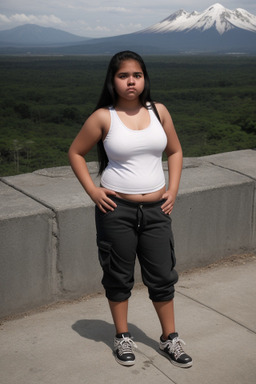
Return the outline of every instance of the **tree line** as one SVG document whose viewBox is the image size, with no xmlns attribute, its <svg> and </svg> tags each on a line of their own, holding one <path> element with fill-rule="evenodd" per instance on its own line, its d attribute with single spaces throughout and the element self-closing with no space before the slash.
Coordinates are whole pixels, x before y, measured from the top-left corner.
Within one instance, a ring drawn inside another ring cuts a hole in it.
<svg viewBox="0 0 256 384">
<path fill-rule="evenodd" d="M 0 176 L 30 172 L 42 168 L 68 165 L 67 153 L 69 146 L 85 120 L 93 110 L 102 87 L 109 60 L 109 56 L 34 57 L 28 56 L 14 57 L 2 56 L 0 60 L 1 85 L 0 92 Z M 256 56 L 145 56 L 145 60 L 151 80 L 151 93 L 154 100 L 164 103 L 170 111 L 186 157 L 200 156 L 241 149 L 256 148 Z M 97 159 L 95 149 L 86 157 L 89 162 Z"/>
</svg>

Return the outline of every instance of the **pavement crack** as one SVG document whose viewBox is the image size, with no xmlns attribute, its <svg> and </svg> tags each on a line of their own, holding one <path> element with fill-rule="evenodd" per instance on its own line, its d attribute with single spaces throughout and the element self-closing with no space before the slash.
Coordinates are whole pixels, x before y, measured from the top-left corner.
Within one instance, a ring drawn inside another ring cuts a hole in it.
<svg viewBox="0 0 256 384">
<path fill-rule="evenodd" d="M 155 369 L 168 379 L 171 383 L 175 384 L 179 384 L 177 382 L 172 379 L 164 372 L 153 362 L 152 358 L 149 357 L 139 349 L 138 348 L 137 352 L 144 356 L 147 362 L 148 363 L 152 365 Z"/>
<path fill-rule="evenodd" d="M 64 283 L 63 272 L 61 267 L 60 256 L 60 249 L 59 251 L 60 243 L 60 236 L 59 219 L 57 210 L 52 206 L 39 198 L 21 188 L 14 185 L 5 179 L 1 177 L 0 181 L 7 185 L 14 190 L 21 193 L 42 206 L 48 209 L 52 212 L 52 218 L 51 216 L 52 226 L 52 267 L 51 265 L 52 270 L 51 275 L 53 287 L 53 295 L 57 297 L 68 292 L 64 289 Z"/>
<path fill-rule="evenodd" d="M 236 324 L 253 333 L 254 334 L 256 334 L 256 332 L 252 329 L 251 329 L 245 325 L 227 315 L 208 305 L 192 297 L 181 292 L 177 290 L 176 291 L 177 293 L 193 301 L 206 308 L 207 308 L 220 315 L 223 317 L 224 317 Z"/>
<path fill-rule="evenodd" d="M 240 175 L 248 178 L 255 182 L 256 180 L 255 178 L 247 174 L 235 169 L 220 165 L 210 161 L 208 163 L 216 167 L 218 167 L 222 169 L 223 169 L 236 173 Z"/>
<path fill-rule="evenodd" d="M 32 201 L 33 200 L 46 208 L 51 210 L 55 215 L 56 213 L 55 208 L 48 204 L 44 201 L 40 199 L 28 192 L 27 192 L 23 189 L 14 185 L 6 180 L 7 179 L 1 178 L 0 181 L 2 182 L 14 190 L 15 190 L 18 192 L 19 192 L 25 196 L 29 197 Z"/>
</svg>

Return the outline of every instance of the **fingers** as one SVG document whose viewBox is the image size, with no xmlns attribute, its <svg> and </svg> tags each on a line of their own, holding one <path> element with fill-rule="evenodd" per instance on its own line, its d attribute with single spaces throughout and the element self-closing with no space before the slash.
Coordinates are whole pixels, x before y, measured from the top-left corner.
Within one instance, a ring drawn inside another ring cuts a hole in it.
<svg viewBox="0 0 256 384">
<path fill-rule="evenodd" d="M 102 202 L 99 202 L 98 206 L 105 214 L 108 211 L 114 211 L 114 210 L 116 207 L 117 206 L 111 199 L 107 198 L 106 199 L 101 201 Z"/>
<path fill-rule="evenodd" d="M 105 213 L 108 211 L 113 211 L 116 207 L 117 206 L 115 202 L 110 198 L 109 199 L 108 195 L 112 195 L 114 196 L 117 194 L 113 191 L 102 188 L 100 188 L 99 191 L 97 198 L 95 200 L 96 205 L 98 206 L 101 211 Z"/>
<path fill-rule="evenodd" d="M 115 209 L 117 205 L 116 204 L 112 199 L 107 196 L 110 195 L 114 196 L 117 194 L 114 191 L 110 190 L 105 190 L 105 194 L 106 198 L 105 196 L 104 201 L 107 205 L 107 208 L 110 207 L 112 211 L 113 209 L 114 211 L 114 207 Z"/>
<path fill-rule="evenodd" d="M 169 194 L 165 193 L 162 198 L 166 200 L 162 206 L 161 207 L 162 211 L 166 214 L 171 214 L 172 211 L 174 206 L 174 200 L 171 194 Z"/>
<path fill-rule="evenodd" d="M 169 214 L 167 215 L 171 214 L 171 213 L 173 209 L 174 204 L 170 204 L 172 203 L 169 204 L 161 207 L 163 212 L 166 214 Z"/>
</svg>

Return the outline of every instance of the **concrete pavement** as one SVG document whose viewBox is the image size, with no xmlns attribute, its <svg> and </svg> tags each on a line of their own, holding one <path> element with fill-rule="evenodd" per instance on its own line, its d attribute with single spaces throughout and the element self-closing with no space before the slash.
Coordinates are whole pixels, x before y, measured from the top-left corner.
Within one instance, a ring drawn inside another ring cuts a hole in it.
<svg viewBox="0 0 256 384">
<path fill-rule="evenodd" d="M 158 353 L 158 341 L 160 334 L 159 322 L 144 287 L 140 285 L 135 286 L 130 303 L 129 318 L 130 330 L 138 347 L 136 351 L 136 364 L 131 367 L 121 367 L 114 359 L 112 352 L 114 330 L 106 299 L 101 293 L 72 303 L 65 303 L 15 319 L 3 322 L 0 327 L 0 384 L 83 384 L 114 383 L 165 384 L 169 383 L 184 384 L 254 384 L 256 380 L 256 308 L 255 304 L 256 290 L 256 255 L 246 255 L 228 259 L 207 268 L 197 269 L 182 274 L 176 288 L 175 309 L 177 330 L 186 343 L 185 351 L 193 357 L 193 367 L 188 369 L 177 368 Z"/>
</svg>

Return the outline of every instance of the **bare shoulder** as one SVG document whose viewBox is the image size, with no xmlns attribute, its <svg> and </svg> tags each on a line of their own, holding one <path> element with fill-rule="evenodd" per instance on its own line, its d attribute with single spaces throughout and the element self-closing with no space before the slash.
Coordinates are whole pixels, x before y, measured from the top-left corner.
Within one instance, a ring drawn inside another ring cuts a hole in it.
<svg viewBox="0 0 256 384">
<path fill-rule="evenodd" d="M 170 114 L 168 110 L 164 104 L 157 102 L 156 101 L 155 105 L 159 114 L 161 115 L 159 116 L 163 115 L 163 116 L 167 114 L 167 115 L 171 115 Z"/>
<path fill-rule="evenodd" d="M 155 105 L 161 120 L 162 124 L 164 125 L 165 123 L 169 124 L 172 123 L 172 118 L 169 111 L 168 110 L 164 104 L 156 102 Z"/>
<path fill-rule="evenodd" d="M 110 121 L 110 114 L 108 108 L 100 108 L 98 109 L 90 115 L 89 119 L 92 121 L 96 122 L 101 125 L 103 126 L 105 123 Z"/>
<path fill-rule="evenodd" d="M 110 114 L 108 109 L 106 108 L 100 108 L 93 112 L 87 119 L 84 124 L 82 128 L 83 131 L 88 134 L 88 133 L 94 136 L 101 137 L 105 137 L 109 129 L 110 125 Z"/>
</svg>

